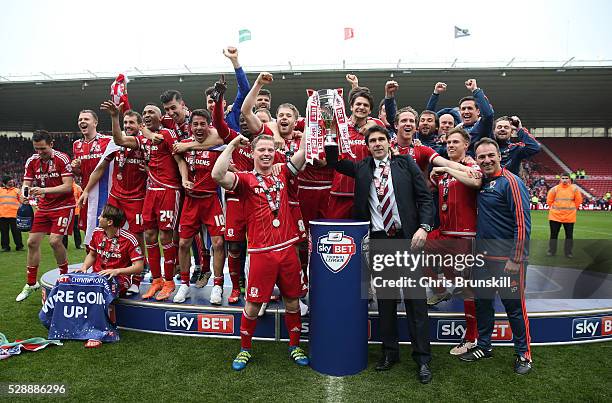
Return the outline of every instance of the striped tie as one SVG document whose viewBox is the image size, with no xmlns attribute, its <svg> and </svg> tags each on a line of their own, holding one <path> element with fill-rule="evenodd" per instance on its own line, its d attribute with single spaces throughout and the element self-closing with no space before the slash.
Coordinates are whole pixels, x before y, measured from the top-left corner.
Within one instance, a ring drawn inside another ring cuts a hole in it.
<svg viewBox="0 0 612 403">
<path fill-rule="evenodd" d="M 381 169 L 380 176 L 381 176 L 377 192 L 379 203 L 378 207 L 383 219 L 383 224 L 385 232 L 391 237 L 395 235 L 397 231 L 393 216 L 393 204 L 395 200 L 393 193 L 389 189 L 388 172 L 385 172 L 385 161 L 381 161 L 379 168 Z"/>
</svg>

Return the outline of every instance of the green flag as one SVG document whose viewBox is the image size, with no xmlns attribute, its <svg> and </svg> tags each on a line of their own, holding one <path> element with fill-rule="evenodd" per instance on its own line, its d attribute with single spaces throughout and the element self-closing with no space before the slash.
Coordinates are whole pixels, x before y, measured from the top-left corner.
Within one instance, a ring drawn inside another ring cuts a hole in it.
<svg viewBox="0 0 612 403">
<path fill-rule="evenodd" d="M 239 31 L 239 43 L 249 40 L 251 40 L 251 31 L 247 29 L 242 29 L 240 30 Z"/>
</svg>

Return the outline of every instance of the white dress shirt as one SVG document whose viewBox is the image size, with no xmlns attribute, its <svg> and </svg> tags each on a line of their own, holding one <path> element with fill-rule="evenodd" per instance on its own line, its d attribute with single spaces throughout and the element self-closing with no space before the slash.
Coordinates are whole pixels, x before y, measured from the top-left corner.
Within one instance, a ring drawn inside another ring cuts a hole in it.
<svg viewBox="0 0 612 403">
<path fill-rule="evenodd" d="M 375 181 L 373 180 L 370 187 L 369 198 L 368 197 L 371 216 L 371 232 L 380 231 L 385 231 L 382 214 L 379 208 L 379 201 L 375 184 Z M 387 181 L 388 192 L 390 193 L 390 201 L 392 208 L 393 219 L 397 230 L 401 229 L 401 223 L 397 206 L 395 199 L 391 170 L 389 170 Z M 374 173 L 374 178 L 381 180 L 383 169 L 380 167 L 381 161 L 385 161 L 385 164 L 390 167 L 390 160 L 388 155 L 382 160 L 374 159 L 375 164 Z"/>
</svg>

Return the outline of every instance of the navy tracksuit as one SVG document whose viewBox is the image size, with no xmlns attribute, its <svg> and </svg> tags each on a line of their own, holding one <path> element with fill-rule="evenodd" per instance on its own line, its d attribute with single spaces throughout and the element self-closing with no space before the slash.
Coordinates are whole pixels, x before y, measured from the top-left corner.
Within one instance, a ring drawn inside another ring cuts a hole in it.
<svg viewBox="0 0 612 403">
<path fill-rule="evenodd" d="M 520 167 L 521 161 L 541 151 L 541 145 L 536 140 L 525 128 L 520 128 L 517 133 L 518 141 L 502 143 L 498 141 L 501 154 L 501 166 L 504 167 L 514 174 L 518 175 Z"/>
<path fill-rule="evenodd" d="M 503 168 L 498 176 L 483 178 L 483 184 L 478 196 L 477 233 L 477 242 L 478 253 L 485 255 L 485 267 L 473 269 L 473 279 L 486 279 L 492 277 L 510 277 L 511 287 L 502 287 L 496 290 L 491 288 L 476 288 L 476 311 L 479 335 L 478 346 L 489 351 L 491 347 L 491 338 L 494 327 L 494 301 L 496 292 L 498 292 L 506 311 L 513 335 L 515 351 L 526 358 L 531 360 L 529 325 L 525 304 L 525 272 L 527 263 L 531 221 L 530 214 L 529 193 L 524 183 L 515 175 Z M 504 268 L 508 259 L 521 264 L 519 273 L 515 274 L 504 273 Z"/>
</svg>

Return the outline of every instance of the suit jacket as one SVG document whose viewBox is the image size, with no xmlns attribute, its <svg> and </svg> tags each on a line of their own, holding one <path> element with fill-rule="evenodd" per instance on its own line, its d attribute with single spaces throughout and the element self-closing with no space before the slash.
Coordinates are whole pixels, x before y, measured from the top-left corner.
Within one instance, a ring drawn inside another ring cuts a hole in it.
<svg viewBox="0 0 612 403">
<path fill-rule="evenodd" d="M 422 223 L 433 226 L 434 218 L 434 209 L 433 200 L 422 173 L 412 157 L 408 155 L 390 156 L 391 165 L 391 179 L 403 231 L 406 238 L 411 238 Z M 335 168 L 339 173 L 355 178 L 354 218 L 358 220 L 370 220 L 371 216 L 369 200 L 370 187 L 374 178 L 374 170 L 376 166 L 373 157 L 369 156 L 358 162 L 347 160 L 338 160 L 338 147 L 326 147 L 327 161 L 328 165 Z"/>
</svg>

